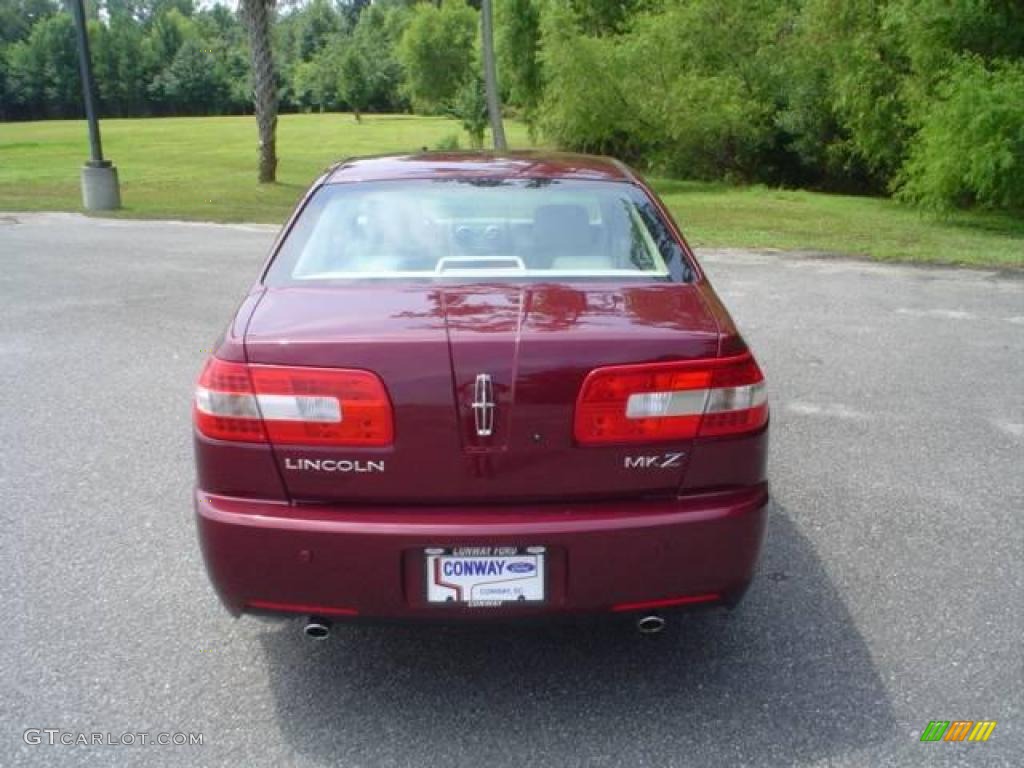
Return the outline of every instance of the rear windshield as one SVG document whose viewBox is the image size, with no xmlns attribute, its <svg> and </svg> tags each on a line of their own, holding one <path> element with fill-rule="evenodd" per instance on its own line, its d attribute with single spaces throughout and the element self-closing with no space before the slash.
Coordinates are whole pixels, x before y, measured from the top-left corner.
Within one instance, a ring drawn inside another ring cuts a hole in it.
<svg viewBox="0 0 1024 768">
<path fill-rule="evenodd" d="M 438 179 L 336 184 L 320 188 L 303 210 L 266 275 L 268 285 L 357 278 L 418 278 L 479 277 L 484 279 L 622 277 L 662 280 L 687 278 L 683 254 L 652 202 L 640 188 L 629 183 L 538 179 Z"/>
</svg>

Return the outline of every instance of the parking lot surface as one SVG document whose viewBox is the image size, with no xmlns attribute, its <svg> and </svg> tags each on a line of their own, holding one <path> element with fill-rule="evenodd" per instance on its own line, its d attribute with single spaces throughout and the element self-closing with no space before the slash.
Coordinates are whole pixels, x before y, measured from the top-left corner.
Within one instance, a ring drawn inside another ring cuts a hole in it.
<svg viewBox="0 0 1024 768">
<path fill-rule="evenodd" d="M 705 251 L 702 262 L 757 353 L 769 380 L 773 412 L 771 466 L 774 502 L 760 576 L 739 611 L 688 616 L 653 638 L 621 626 L 444 628 L 342 627 L 320 645 L 303 638 L 296 622 L 234 621 L 222 610 L 205 578 L 191 516 L 190 392 L 202 361 L 266 254 L 273 228 L 91 219 L 68 214 L 0 215 L 0 553 L 5 567 L 0 638 L 0 765 L 449 766 L 740 766 L 1021 765 L 1024 738 L 1024 278 L 992 272 L 883 265 L 852 260 L 750 251 Z M 26 743 L 26 728 L 109 734 L 202 733 L 202 746 L 47 745 Z M 920 743 L 929 720 L 996 720 L 988 743 Z"/>
</svg>

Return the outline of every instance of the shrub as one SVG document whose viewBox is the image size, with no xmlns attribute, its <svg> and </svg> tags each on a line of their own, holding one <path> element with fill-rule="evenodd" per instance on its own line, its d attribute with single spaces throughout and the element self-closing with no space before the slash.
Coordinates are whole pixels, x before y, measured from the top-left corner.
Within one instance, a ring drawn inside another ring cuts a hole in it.
<svg viewBox="0 0 1024 768">
<path fill-rule="evenodd" d="M 1024 209 L 1024 62 L 1004 60 L 987 67 L 978 57 L 964 57 L 952 67 L 946 80 L 937 87 L 935 98 L 923 108 L 920 129 L 912 143 L 909 156 L 897 181 L 898 196 L 932 210 L 975 204 L 979 206 Z"/>
<path fill-rule="evenodd" d="M 456 151 L 460 149 L 460 139 L 458 135 L 453 133 L 454 134 L 447 134 L 438 141 L 434 148 L 436 151 Z"/>
<path fill-rule="evenodd" d="M 488 115 L 484 84 L 481 78 L 477 76 L 469 79 L 459 87 L 454 100 L 448 110 L 449 114 L 459 120 L 469 136 L 471 144 L 474 148 L 479 149 L 483 147 L 485 134 L 488 124 Z"/>
</svg>

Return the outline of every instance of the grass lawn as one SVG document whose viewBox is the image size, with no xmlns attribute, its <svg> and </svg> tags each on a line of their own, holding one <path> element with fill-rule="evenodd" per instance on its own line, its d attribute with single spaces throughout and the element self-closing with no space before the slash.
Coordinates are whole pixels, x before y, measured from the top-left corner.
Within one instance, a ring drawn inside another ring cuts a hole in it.
<svg viewBox="0 0 1024 768">
<path fill-rule="evenodd" d="M 359 125 L 348 115 L 282 115 L 278 128 L 279 184 L 256 185 L 255 123 L 252 117 L 181 118 L 104 120 L 102 127 L 105 153 L 118 165 L 125 208 L 118 216 L 234 221 L 281 222 L 308 183 L 328 164 L 345 156 L 436 147 L 442 139 L 456 133 L 465 147 L 469 144 L 456 122 L 447 119 L 406 116 L 368 116 Z M 939 220 L 888 200 L 660 179 L 652 179 L 693 244 L 704 246 L 761 247 L 835 252 L 879 259 L 1024 268 L 1024 218 L 988 213 L 961 213 Z M 88 154 L 86 126 L 81 120 L 0 124 L 0 210 L 80 210 L 79 167 Z M 507 127 L 512 146 L 529 146 L 524 126 L 511 121 Z"/>
</svg>

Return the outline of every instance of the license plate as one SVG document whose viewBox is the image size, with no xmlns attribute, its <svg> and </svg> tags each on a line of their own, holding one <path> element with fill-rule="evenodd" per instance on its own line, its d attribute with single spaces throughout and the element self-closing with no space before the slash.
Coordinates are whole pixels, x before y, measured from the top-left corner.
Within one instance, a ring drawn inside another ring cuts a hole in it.
<svg viewBox="0 0 1024 768">
<path fill-rule="evenodd" d="M 428 603 L 456 603 L 479 607 L 495 607 L 507 604 L 537 603 L 545 600 L 545 552 L 543 547 L 518 548 L 514 547 L 462 547 L 450 549 L 429 549 L 424 552 Z"/>
</svg>

